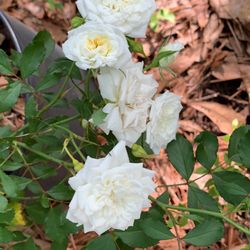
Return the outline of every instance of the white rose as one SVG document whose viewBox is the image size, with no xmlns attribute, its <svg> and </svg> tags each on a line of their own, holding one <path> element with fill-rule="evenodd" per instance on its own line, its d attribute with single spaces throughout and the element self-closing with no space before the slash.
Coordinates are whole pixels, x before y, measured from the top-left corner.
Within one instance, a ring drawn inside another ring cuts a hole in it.
<svg viewBox="0 0 250 250">
<path fill-rule="evenodd" d="M 150 113 L 150 120 L 148 124 L 147 123 L 146 141 L 150 146 L 154 153 L 159 153 L 161 148 L 165 148 L 167 144 L 175 138 L 178 126 L 179 114 L 182 108 L 181 102 L 180 101 L 180 97 L 174 94 L 167 91 L 163 94 L 157 97 L 156 98 L 152 105 Z"/>
<path fill-rule="evenodd" d="M 149 113 L 149 109 L 152 102 L 152 98 L 156 92 L 158 85 L 151 75 L 147 75 L 143 74 L 143 63 L 130 63 L 126 68 L 119 70 L 108 68 L 101 69 L 98 79 L 100 91 L 103 98 L 109 102 L 103 109 L 103 112 L 107 114 L 103 124 L 99 126 L 108 134 L 111 130 L 118 140 L 124 140 L 128 146 L 130 146 L 137 141 L 142 133 L 146 131 L 146 125 Z"/>
<path fill-rule="evenodd" d="M 120 141 L 105 158 L 99 159 L 95 159 L 88 157 L 84 168 L 79 171 L 76 176 L 69 179 L 69 183 L 75 191 L 73 198 L 69 205 L 69 209 L 66 218 L 73 222 L 84 226 L 84 232 L 94 231 L 99 235 L 112 228 L 115 229 L 124 230 L 133 225 L 135 219 L 139 219 L 142 209 L 150 207 L 150 203 L 148 196 L 154 191 L 155 185 L 152 179 L 154 172 L 143 168 L 143 163 L 130 163 L 128 157 L 125 146 L 125 142 Z"/>
<path fill-rule="evenodd" d="M 69 31 L 69 35 L 67 40 L 62 46 L 65 56 L 71 60 L 76 62 L 76 65 L 80 68 L 85 70 L 91 68 L 95 69 L 101 67 L 107 66 L 112 67 L 119 68 L 125 65 L 131 60 L 131 56 L 125 36 L 118 30 L 110 26 L 94 22 L 87 22 L 87 23 L 73 30 Z"/>
<path fill-rule="evenodd" d="M 90 20 L 94 20 L 100 22 L 100 23 L 111 24 L 115 26 L 125 34 L 131 37 L 145 37 L 146 30 L 151 16 L 156 9 L 156 5 L 154 0 L 90 0 L 77 0 L 76 4 L 81 15 L 86 18 Z"/>
</svg>

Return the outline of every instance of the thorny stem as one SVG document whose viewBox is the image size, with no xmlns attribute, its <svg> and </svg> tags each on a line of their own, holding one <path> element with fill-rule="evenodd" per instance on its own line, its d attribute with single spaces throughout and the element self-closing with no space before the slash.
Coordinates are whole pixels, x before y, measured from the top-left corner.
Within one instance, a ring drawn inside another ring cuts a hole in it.
<svg viewBox="0 0 250 250">
<path fill-rule="evenodd" d="M 27 150 L 45 159 L 58 164 L 63 165 L 68 168 L 74 167 L 73 166 L 73 164 L 68 162 L 66 162 L 62 160 L 57 159 L 48 155 L 49 154 L 45 154 L 37 150 L 31 148 L 27 145 L 26 144 L 21 142 L 15 141 L 14 144 Z"/>
<path fill-rule="evenodd" d="M 65 131 L 68 132 L 71 137 L 85 143 L 87 143 L 92 145 L 99 146 L 99 145 L 84 138 L 74 133 L 70 130 L 64 127 L 56 125 L 53 126 L 56 127 Z"/>
<path fill-rule="evenodd" d="M 178 250 L 182 250 L 181 239 L 179 235 L 178 230 L 176 225 L 176 221 L 173 215 L 170 211 L 166 210 L 165 210 L 173 224 L 176 235 L 176 237 L 178 245 Z"/>
<path fill-rule="evenodd" d="M 166 209 L 170 209 L 177 210 L 187 212 L 198 214 L 208 215 L 213 217 L 221 219 L 227 222 L 242 232 L 243 232 L 247 235 L 250 236 L 250 230 L 246 228 L 232 220 L 220 213 L 211 211 L 198 209 L 194 208 L 190 208 L 178 206 L 171 205 L 165 204 L 157 200 L 151 196 L 150 195 L 149 199 L 154 202 L 164 211 L 168 210 Z"/>
<path fill-rule="evenodd" d="M 188 185 L 195 182 L 200 179 L 208 175 L 209 174 L 211 173 L 206 173 L 202 175 L 197 178 L 196 179 L 181 183 L 167 185 L 167 184 L 157 186 L 157 188 L 166 187 L 166 188 L 180 186 Z"/>
<path fill-rule="evenodd" d="M 30 133 L 29 133 L 18 135 L 17 134 L 22 132 L 27 128 L 29 124 L 27 122 L 22 128 L 14 132 L 11 136 L 3 138 L 0 138 L 0 142 L 2 140 L 7 140 L 13 138 L 15 135 L 17 139 L 18 138 L 21 138 L 29 136 L 37 135 L 41 135 L 45 133 L 51 132 L 52 130 L 52 128 L 46 129 L 48 130 L 41 131 Z M 79 114 L 72 116 L 56 122 L 52 124 L 49 124 L 47 125 L 53 127 L 55 125 L 60 125 L 77 119 L 81 117 L 80 116 Z"/>
</svg>

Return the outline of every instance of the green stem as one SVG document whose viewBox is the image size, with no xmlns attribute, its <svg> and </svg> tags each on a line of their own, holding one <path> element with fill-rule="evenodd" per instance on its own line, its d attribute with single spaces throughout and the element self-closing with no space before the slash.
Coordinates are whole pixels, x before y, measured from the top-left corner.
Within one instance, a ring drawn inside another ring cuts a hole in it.
<svg viewBox="0 0 250 250">
<path fill-rule="evenodd" d="M 93 71 L 89 70 L 87 72 L 86 78 L 84 83 L 85 85 L 85 93 L 88 100 L 90 97 L 90 81 L 92 76 L 92 72 Z"/>
<path fill-rule="evenodd" d="M 167 185 L 167 184 L 157 186 L 157 188 L 166 187 L 166 188 L 180 186 L 188 185 L 195 182 L 200 179 L 208 175 L 209 174 L 210 174 L 210 172 L 202 175 L 193 180 L 190 180 L 186 182 L 174 184 Z"/>
<path fill-rule="evenodd" d="M 70 130 L 64 127 L 56 125 L 52 125 L 55 127 L 63 130 L 67 132 L 71 137 L 80 141 L 84 143 L 85 143 L 96 146 L 101 146 L 97 144 L 82 137 L 74 133 Z"/>
<path fill-rule="evenodd" d="M 70 122 L 71 121 L 75 120 L 79 118 L 80 118 L 80 114 L 76 114 L 78 115 L 75 115 L 71 117 L 69 117 L 65 119 L 58 121 L 52 124 L 53 125 L 59 125 Z"/>
<path fill-rule="evenodd" d="M 77 152 L 83 161 L 85 162 L 86 160 L 85 156 L 84 156 L 79 148 L 76 143 L 73 137 L 71 137 L 71 141 Z"/>
<path fill-rule="evenodd" d="M 6 157 L 4 161 L 0 164 L 0 168 L 1 170 L 2 166 L 4 166 L 4 165 L 12 156 L 15 152 L 16 151 L 12 151 L 8 156 L 9 157 Z"/>
<path fill-rule="evenodd" d="M 18 138 L 22 138 L 24 137 L 37 135 L 37 136 L 51 132 L 52 128 L 50 129 L 45 130 L 32 133 L 28 133 L 19 135 L 16 135 L 22 132 L 28 127 L 29 123 L 27 122 L 22 128 L 14 132 L 11 136 L 3 138 L 0 138 L 0 142 L 2 140 L 7 140 L 13 138 L 13 137 Z M 81 117 L 80 116 L 79 114 L 73 116 L 56 122 L 52 124 L 48 124 L 48 126 L 59 125 L 70 122 L 71 121 L 75 120 Z"/>
<path fill-rule="evenodd" d="M 217 218 L 221 219 L 227 222 L 239 230 L 243 232 L 247 235 L 250 236 L 250 230 L 246 228 L 232 220 L 220 213 L 211 211 L 198 209 L 194 208 L 190 208 L 178 206 L 171 205 L 165 204 L 161 202 L 150 196 L 149 199 L 157 204 L 162 210 L 166 211 L 166 209 L 171 209 L 176 210 L 198 214 L 207 215 Z"/>
<path fill-rule="evenodd" d="M 176 235 L 176 237 L 178 245 L 178 250 L 182 250 L 181 239 L 179 235 L 178 229 L 177 228 L 177 224 L 175 219 L 172 213 L 171 212 L 166 210 L 166 212 L 168 215 L 173 224 Z"/>
<path fill-rule="evenodd" d="M 53 157 L 31 148 L 27 145 L 21 142 L 15 141 L 14 144 L 25 149 L 45 159 L 58 164 L 63 165 L 66 167 L 70 167 L 69 168 L 73 167 L 73 164 L 71 163 L 66 162 L 62 160 L 57 159 Z"/>
<path fill-rule="evenodd" d="M 52 101 L 47 104 L 44 108 L 39 111 L 37 116 L 39 117 L 40 116 L 44 113 L 58 101 L 61 97 L 70 78 L 70 76 L 71 74 L 75 63 L 73 61 L 66 77 L 65 78 L 65 79 L 61 87 L 56 95 Z"/>
</svg>

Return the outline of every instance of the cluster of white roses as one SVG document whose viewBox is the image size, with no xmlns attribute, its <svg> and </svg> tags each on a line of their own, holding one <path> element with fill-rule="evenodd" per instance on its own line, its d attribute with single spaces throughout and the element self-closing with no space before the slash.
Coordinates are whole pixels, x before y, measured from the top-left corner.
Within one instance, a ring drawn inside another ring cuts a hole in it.
<svg viewBox="0 0 250 250">
<path fill-rule="evenodd" d="M 76 4 L 80 13 L 86 20 L 85 24 L 69 32 L 68 40 L 62 45 L 66 57 L 76 62 L 77 66 L 82 69 L 99 69 L 97 77 L 102 98 L 107 102 L 103 110 L 107 115 L 100 127 L 106 133 L 112 132 L 119 142 L 109 155 L 102 159 L 97 160 L 88 157 L 84 169 L 80 170 L 75 177 L 70 178 L 69 183 L 76 192 L 71 202 L 67 218 L 72 221 L 84 226 L 84 232 L 95 231 L 100 234 L 111 228 L 124 230 L 129 226 L 133 225 L 134 220 L 139 218 L 142 209 L 150 206 L 148 195 L 155 189 L 152 180 L 153 172 L 143 168 L 142 164 L 130 164 L 125 146 L 132 146 L 145 131 L 146 133 L 146 141 L 155 153 L 159 153 L 161 147 L 166 147 L 167 143 L 174 139 L 178 125 L 178 119 L 181 106 L 179 97 L 167 91 L 163 94 L 157 95 L 157 83 L 150 74 L 143 74 L 143 63 L 133 63 L 126 36 L 136 38 L 145 36 L 147 26 L 151 16 L 156 9 L 155 0 L 78 0 Z"/>
</svg>

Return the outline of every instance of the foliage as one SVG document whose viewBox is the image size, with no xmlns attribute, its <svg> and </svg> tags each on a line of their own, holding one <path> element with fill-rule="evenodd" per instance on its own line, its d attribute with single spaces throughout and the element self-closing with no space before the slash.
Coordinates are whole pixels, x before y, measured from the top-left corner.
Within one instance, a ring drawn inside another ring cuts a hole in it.
<svg viewBox="0 0 250 250">
<path fill-rule="evenodd" d="M 74 63 L 64 58 L 58 59 L 49 66 L 47 71 L 44 75 L 39 68 L 45 60 L 53 51 L 54 43 L 49 34 L 44 31 L 36 36 L 19 57 L 7 56 L 5 52 L 0 51 L 0 72 L 8 82 L 8 87 L 0 89 L 0 112 L 5 112 L 11 110 L 15 104 L 20 93 L 24 94 L 27 102 L 25 113 L 27 119 L 25 125 L 17 131 L 11 131 L 9 127 L 0 127 L 0 243 L 14 242 L 14 249 L 24 249 L 30 250 L 38 248 L 29 233 L 22 233 L 22 228 L 14 218 L 21 214 L 25 219 L 25 226 L 32 226 L 35 222 L 43 229 L 47 237 L 51 240 L 53 249 L 66 249 L 68 236 L 82 229 L 67 220 L 65 216 L 67 201 L 71 200 L 73 193 L 68 184 L 68 179 L 82 167 L 78 162 L 85 162 L 87 156 L 99 158 L 111 150 L 117 141 L 111 133 L 107 135 L 95 127 L 105 119 L 105 114 L 101 109 L 105 103 L 99 92 L 90 88 L 90 77 L 84 79 Z M 184 178 L 186 182 L 175 185 L 188 185 L 188 205 L 172 206 L 167 193 L 167 185 L 165 194 L 157 198 L 150 197 L 153 205 L 148 212 L 143 212 L 140 218 L 133 225 L 124 231 L 112 230 L 90 241 L 86 248 L 87 250 L 98 249 L 106 250 L 144 248 L 155 245 L 161 240 L 167 240 L 177 237 L 169 230 L 176 227 L 177 210 L 184 221 L 190 220 L 194 221 L 195 226 L 182 240 L 189 244 L 200 246 L 209 246 L 222 238 L 224 233 L 223 222 L 227 222 L 249 236 L 250 231 L 243 226 L 230 219 L 230 214 L 238 212 L 242 209 L 249 209 L 249 200 L 250 184 L 249 179 L 243 175 L 250 167 L 250 126 L 246 126 L 236 129 L 230 138 L 228 153 L 229 161 L 227 167 L 222 167 L 217 161 L 218 142 L 216 136 L 206 131 L 197 136 L 195 140 L 196 148 L 194 152 L 192 143 L 179 134 L 166 148 L 169 160 L 180 175 Z M 210 179 L 204 190 L 199 189 L 191 177 L 194 172 L 195 162 L 204 167 L 204 176 L 210 175 Z M 137 162 L 140 157 L 150 158 L 145 142 L 142 138 L 140 145 L 134 147 L 134 155 L 130 154 L 130 162 Z M 148 68 L 158 67 L 161 58 L 172 55 L 168 52 L 163 52 L 151 62 Z M 130 50 L 143 54 L 142 47 L 129 37 Z M 33 87 L 27 83 L 27 78 L 38 74 L 40 81 L 37 86 Z M 76 134 L 71 128 L 72 122 L 81 129 L 81 124 L 84 124 L 84 133 Z M 66 98 L 68 91 L 75 91 L 79 96 L 72 101 Z M 61 115 L 69 105 L 73 111 L 74 115 Z M 224 198 L 226 204 L 221 206 L 218 202 L 219 198 Z M 20 210 L 15 209 L 14 203 L 21 203 Z M 48 111 L 54 109 L 53 117 L 48 116 Z M 94 77 L 94 72 L 89 70 L 87 74 Z M 57 183 L 53 179 L 56 175 Z M 56 91 L 51 87 L 57 87 Z"/>
</svg>

